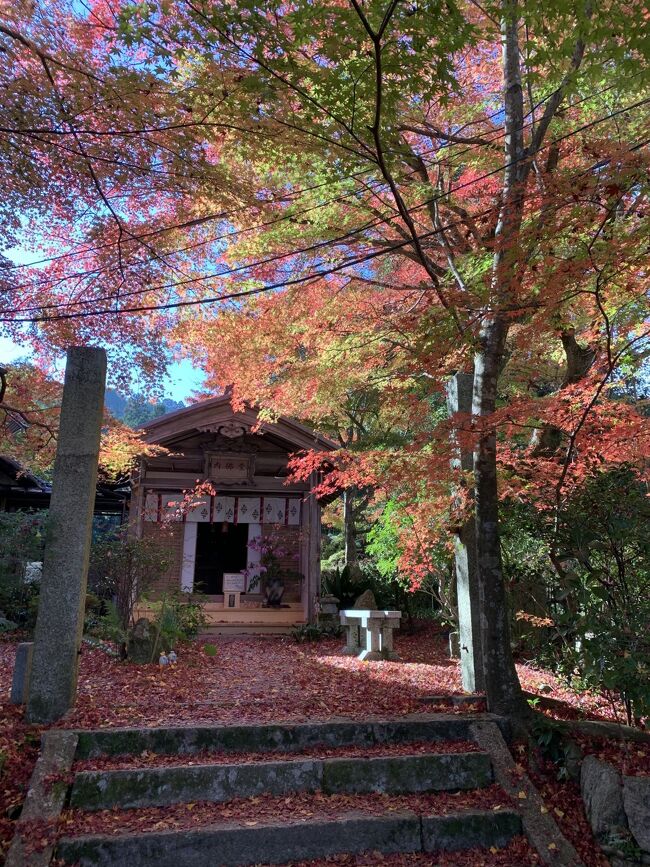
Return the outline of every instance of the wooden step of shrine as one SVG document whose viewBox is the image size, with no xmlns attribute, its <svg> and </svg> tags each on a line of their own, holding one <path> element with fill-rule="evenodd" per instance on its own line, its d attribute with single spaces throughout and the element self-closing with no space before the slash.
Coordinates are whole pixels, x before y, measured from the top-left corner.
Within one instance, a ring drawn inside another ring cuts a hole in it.
<svg viewBox="0 0 650 867">
<path fill-rule="evenodd" d="M 247 623 L 235 622 L 231 623 L 225 622 L 212 624 L 204 628 L 198 639 L 208 641 L 218 636 L 255 635 L 259 636 L 270 635 L 290 635 L 294 629 L 306 623 L 304 620 L 292 620 L 292 622 L 285 624 L 257 622 Z"/>
<path fill-rule="evenodd" d="M 240 635 L 245 634 L 266 635 L 290 634 L 293 628 L 305 624 L 304 606 L 300 603 L 288 603 L 280 608 L 247 607 L 231 608 L 226 607 L 223 602 L 209 601 L 202 607 L 207 621 L 200 638 L 208 641 L 218 635 Z M 141 605 L 136 611 L 136 617 L 146 616 L 152 618 L 151 610 Z"/>
</svg>

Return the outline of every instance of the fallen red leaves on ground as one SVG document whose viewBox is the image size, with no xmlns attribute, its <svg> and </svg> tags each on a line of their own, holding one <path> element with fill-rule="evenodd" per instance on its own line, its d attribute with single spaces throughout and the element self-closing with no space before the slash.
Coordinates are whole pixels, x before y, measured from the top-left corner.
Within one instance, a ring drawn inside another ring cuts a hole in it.
<svg viewBox="0 0 650 867">
<path fill-rule="evenodd" d="M 115 660 L 102 651 L 83 644 L 76 706 L 59 725 L 70 727 L 134 726 L 193 723 L 230 723 L 389 716 L 438 710 L 436 705 L 422 705 L 422 699 L 432 695 L 462 694 L 458 662 L 449 659 L 445 637 L 432 626 L 410 635 L 398 635 L 395 643 L 403 661 L 366 663 L 340 653 L 341 639 L 334 639 L 311 645 L 297 644 L 287 637 L 240 637 L 216 640 L 217 656 L 207 656 L 200 641 L 179 648 L 179 664 L 161 674 L 157 665 L 136 665 Z M 588 716 L 611 719 L 611 709 L 597 696 L 575 694 L 549 673 L 522 664 L 518 667 L 523 688 L 538 693 L 541 686 L 550 687 L 552 696 L 566 703 L 566 717 Z M 15 649 L 11 644 L 0 644 L 0 685 L 4 694 L 9 687 Z M 438 708 L 445 712 L 468 712 L 468 708 L 443 705 Z"/>
<path fill-rule="evenodd" d="M 105 756 L 76 761 L 72 771 L 115 769 L 170 766 L 187 766 L 209 764 L 258 763 L 262 762 L 299 760 L 304 758 L 367 757 L 370 752 L 373 758 L 378 756 L 477 752 L 479 749 L 476 743 L 467 741 L 424 741 L 416 742 L 378 744 L 371 747 L 351 745 L 330 748 L 313 747 L 294 752 L 219 752 L 206 750 L 188 755 L 165 755 L 146 751 L 137 755 Z"/>
<path fill-rule="evenodd" d="M 350 812 L 359 812 L 370 815 L 377 815 L 408 810 L 420 814 L 445 814 L 470 809 L 498 810 L 513 806 L 508 796 L 497 784 L 483 789 L 456 793 L 435 793 L 396 795 L 378 794 L 350 795 L 344 794 L 330 795 L 300 792 L 287 796 L 258 796 L 219 803 L 203 802 L 124 810 L 117 809 L 88 812 L 68 810 L 61 816 L 60 835 L 73 836 L 96 833 L 116 834 L 188 828 L 223 823 L 252 827 L 280 821 L 284 824 L 303 822 L 315 818 L 335 818 Z"/>
<path fill-rule="evenodd" d="M 118 661 L 100 650 L 84 644 L 81 657 L 77 705 L 58 725 L 69 728 L 83 728 L 203 723 L 229 723 L 384 717 L 434 711 L 467 713 L 482 707 L 452 707 L 445 703 L 424 705 L 422 699 L 432 695 L 447 696 L 462 694 L 458 663 L 448 658 L 446 637 L 431 624 L 410 635 L 397 635 L 395 645 L 403 661 L 366 663 L 340 654 L 341 640 L 334 639 L 311 645 L 299 645 L 285 637 L 257 637 L 215 638 L 216 657 L 205 654 L 202 641 L 178 648 L 179 664 L 161 674 L 156 664 L 140 666 Z M 3 718 L 0 730 L 0 749 L 5 756 L 5 766 L 0 781 L 0 854 L 7 848 L 36 756 L 41 729 L 24 724 L 23 710 L 7 704 L 16 645 L 0 641 L 0 701 Z M 548 713 L 567 718 L 592 717 L 612 720 L 613 712 L 605 700 L 593 695 L 577 695 L 551 674 L 528 665 L 517 666 L 524 690 L 549 695 L 563 703 Z M 646 757 L 637 755 L 639 770 L 633 770 L 622 748 L 604 740 L 598 752 L 633 773 L 648 772 Z M 569 816 L 568 804 L 577 794 L 564 783 L 547 796 L 558 800 L 562 811 Z M 599 866 L 605 862 L 585 859 L 585 863 Z M 582 819 L 585 839 L 592 839 Z"/>
<path fill-rule="evenodd" d="M 585 755 L 589 754 L 613 765 L 623 774 L 629 776 L 650 776 L 650 740 L 646 743 L 640 743 L 622 740 L 618 741 L 605 738 L 589 738 L 579 735 L 575 738 Z"/>
<path fill-rule="evenodd" d="M 0 701 L 0 778 L 0 863 L 4 860 L 13 832 L 14 821 L 18 815 L 25 796 L 38 751 L 40 740 L 41 728 L 27 725 L 24 721 L 23 709 L 9 704 L 7 690 L 3 689 Z"/>
<path fill-rule="evenodd" d="M 489 851 L 482 849 L 467 850 L 462 852 L 437 854 L 413 853 L 387 855 L 377 852 L 372 852 L 356 855 L 342 855 L 316 860 L 293 862 L 286 867 L 329 867 L 334 864 L 338 867 L 373 867 L 378 864 L 389 867 L 431 867 L 435 862 L 435 867 L 530 867 L 541 864 L 539 856 L 532 849 L 526 838 L 520 836 L 514 838 L 507 846 L 501 849 L 494 847 Z M 260 865 L 260 867 L 269 867 L 269 865 Z"/>
</svg>

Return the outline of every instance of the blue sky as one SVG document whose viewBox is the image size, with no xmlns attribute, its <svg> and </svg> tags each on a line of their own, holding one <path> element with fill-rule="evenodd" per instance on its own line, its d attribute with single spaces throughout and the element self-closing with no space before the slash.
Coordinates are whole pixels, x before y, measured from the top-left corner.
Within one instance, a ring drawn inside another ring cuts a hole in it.
<svg viewBox="0 0 650 867">
<path fill-rule="evenodd" d="M 194 367 L 191 361 L 185 360 L 170 365 L 164 388 L 164 396 L 177 401 L 186 401 L 195 390 L 202 388 L 204 377 L 202 371 Z M 29 358 L 32 353 L 28 344 L 23 346 L 6 337 L 0 335 L 0 365 L 10 363 L 20 358 Z M 3 255 L 12 260 L 17 264 L 25 264 L 38 258 L 38 251 L 30 250 L 20 247 L 12 247 L 2 251 Z M 65 361 L 61 357 L 60 370 L 62 375 Z M 110 385 L 110 369 L 109 371 L 109 387 Z"/>
<path fill-rule="evenodd" d="M 191 361 L 184 360 L 171 365 L 168 372 L 167 380 L 164 385 L 164 396 L 179 401 L 185 401 L 196 390 L 202 387 L 203 379 L 202 371 L 194 367 Z M 29 357 L 29 347 L 22 346 L 5 337 L 0 336 L 0 364 L 7 364 L 20 358 Z M 61 367 L 63 369 L 63 359 Z"/>
</svg>

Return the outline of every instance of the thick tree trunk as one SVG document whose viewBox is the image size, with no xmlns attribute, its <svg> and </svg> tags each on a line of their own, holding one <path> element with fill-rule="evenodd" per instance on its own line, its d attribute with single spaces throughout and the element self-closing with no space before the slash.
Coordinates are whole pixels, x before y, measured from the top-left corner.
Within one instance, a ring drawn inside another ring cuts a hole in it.
<svg viewBox="0 0 650 867">
<path fill-rule="evenodd" d="M 523 136 L 523 95 L 519 62 L 520 58 L 518 40 L 519 15 L 518 0 L 502 0 L 502 53 L 505 119 L 505 153 L 506 161 L 502 203 L 496 228 L 490 304 L 484 313 L 479 338 L 479 348 L 474 361 L 474 388 L 472 412 L 481 427 L 474 457 L 477 557 L 478 561 L 483 654 L 487 700 L 489 711 L 515 717 L 523 717 L 528 709 L 523 696 L 514 664 L 510 642 L 509 616 L 503 575 L 499 528 L 499 509 L 497 475 L 497 439 L 490 419 L 496 408 L 498 378 L 505 361 L 509 319 L 505 313 L 515 294 L 520 277 L 517 249 L 517 241 L 522 222 L 527 166 L 527 157 Z"/>
<path fill-rule="evenodd" d="M 561 339 L 566 359 L 566 372 L 560 387 L 560 391 L 581 381 L 587 375 L 595 360 L 597 353 L 589 346 L 583 347 L 576 341 L 574 329 L 569 329 L 561 332 Z M 561 446 L 564 434 L 562 430 L 553 425 L 545 425 L 540 429 L 535 431 L 531 439 L 532 453 L 534 457 L 541 456 L 553 456 Z"/>
<path fill-rule="evenodd" d="M 474 457 L 477 556 L 480 582 L 481 624 L 485 685 L 489 711 L 519 718 L 527 713 L 527 706 L 520 686 L 511 651 L 509 615 L 503 576 L 499 528 L 499 509 L 497 479 L 497 448 L 496 433 L 488 427 L 479 438 Z M 508 326 L 504 317 L 494 316 L 484 323 L 480 337 L 480 348 L 475 357 L 473 415 L 479 417 L 479 424 L 495 411 L 498 378 L 504 357 Z"/>
</svg>

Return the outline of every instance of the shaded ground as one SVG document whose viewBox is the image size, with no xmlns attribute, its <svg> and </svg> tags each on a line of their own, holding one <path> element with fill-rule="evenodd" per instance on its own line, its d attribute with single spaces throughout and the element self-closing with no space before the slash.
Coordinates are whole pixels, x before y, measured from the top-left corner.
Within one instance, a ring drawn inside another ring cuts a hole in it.
<svg viewBox="0 0 650 867">
<path fill-rule="evenodd" d="M 97 833 L 110 834 L 151 831 L 161 829 L 190 829 L 199 825 L 235 824 L 250 827 L 281 819 L 283 823 L 300 823 L 314 818 L 333 819 L 351 812 L 359 812 L 371 815 L 383 815 L 388 812 L 411 811 L 421 814 L 441 814 L 454 813 L 464 809 L 505 809 L 511 807 L 510 799 L 499 786 L 493 785 L 487 788 L 468 792 L 398 795 L 374 794 L 355 795 L 351 794 L 326 795 L 319 793 L 295 793 L 288 796 L 259 796 L 220 803 L 202 802 L 125 810 L 116 809 L 87 812 L 68 810 L 62 816 L 62 831 L 66 836 Z"/>
<path fill-rule="evenodd" d="M 433 867 L 483 867 L 529 867 L 541 864 L 539 856 L 532 851 L 524 837 L 515 837 L 508 846 L 500 850 L 495 848 L 486 856 L 485 850 L 471 850 L 453 853 L 436 854 L 434 863 L 431 855 L 426 853 L 387 855 L 375 852 L 354 856 L 346 855 L 311 861 L 294 862 L 286 867 L 328 867 L 332 865 L 339 867 L 375 867 L 380 864 L 384 867 Z"/>
<path fill-rule="evenodd" d="M 445 637 L 430 627 L 411 636 L 397 636 L 396 647 L 403 661 L 366 663 L 340 655 L 342 640 L 299 645 L 284 637 L 240 637 L 217 641 L 217 656 L 205 655 L 201 641 L 180 649 L 178 664 L 160 674 L 157 665 L 139 666 L 115 661 L 100 650 L 83 645 L 77 706 L 60 725 L 92 727 L 179 724 L 190 722 L 255 722 L 397 715 L 435 710 L 435 706 L 422 707 L 421 698 L 434 694 L 445 695 L 462 693 L 458 663 L 448 658 Z M 564 687 L 550 673 L 519 665 L 522 687 L 537 694 L 541 686 L 550 687 L 550 695 L 566 703 L 566 710 L 552 711 L 555 715 L 613 718 L 612 710 L 605 701 L 589 695 L 579 696 Z M 14 645 L 0 644 L 0 694 L 5 697 L 10 685 Z"/>
<path fill-rule="evenodd" d="M 411 636 L 396 636 L 396 647 L 402 658 L 401 662 L 364 663 L 340 655 L 341 639 L 310 645 L 297 645 L 289 638 L 240 637 L 216 641 L 216 657 L 205 654 L 202 641 L 178 649 L 179 661 L 174 668 L 160 673 L 157 665 L 141 666 L 119 662 L 102 651 L 84 644 L 81 659 L 77 707 L 58 725 L 65 727 L 97 727 L 178 724 L 195 722 L 216 723 L 283 721 L 345 717 L 393 716 L 435 710 L 435 705 L 422 706 L 421 699 L 431 695 L 449 695 L 462 693 L 458 663 L 448 659 L 445 637 L 430 626 Z M 9 706 L 8 699 L 16 645 L 0 642 L 0 763 L 4 754 L 4 769 L 0 778 L 0 858 L 8 845 L 37 753 L 41 729 L 24 724 L 22 710 Z M 550 674 L 522 664 L 518 667 L 523 687 L 533 693 L 543 692 L 564 703 L 553 715 L 610 719 L 615 715 L 605 701 L 591 695 L 577 696 Z M 575 786 L 548 784 L 545 796 L 552 800 L 549 808 L 560 809 L 563 830 L 581 852 L 587 865 L 607 864 L 594 848 Z M 525 847 L 515 855 L 516 843 L 511 853 L 488 853 L 488 860 L 461 861 L 439 859 L 439 863 L 533 864 Z M 331 860 L 333 864 L 379 863 L 371 861 Z M 385 863 L 406 864 L 424 863 L 415 859 Z M 449 713 L 454 709 L 444 705 L 441 709 Z M 458 709 L 471 712 L 472 705 Z M 545 780 L 537 780 L 541 790 Z"/>
</svg>

